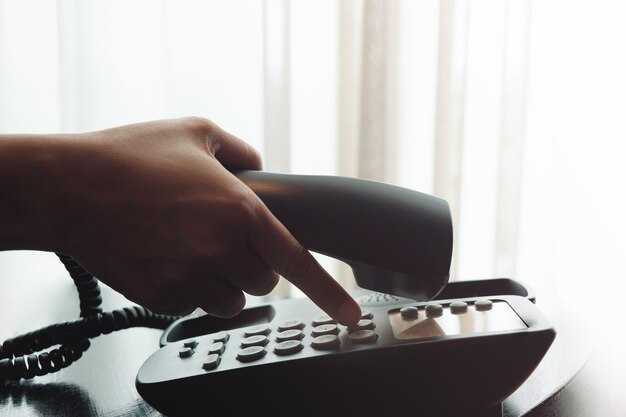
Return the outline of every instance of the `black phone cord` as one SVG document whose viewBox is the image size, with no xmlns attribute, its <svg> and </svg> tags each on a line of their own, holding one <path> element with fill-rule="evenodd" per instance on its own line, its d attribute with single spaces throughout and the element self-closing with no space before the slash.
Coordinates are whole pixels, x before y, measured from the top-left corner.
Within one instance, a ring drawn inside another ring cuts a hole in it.
<svg viewBox="0 0 626 417">
<path fill-rule="evenodd" d="M 0 385 L 8 380 L 29 379 L 58 371 L 79 359 L 90 346 L 89 339 L 115 331 L 135 327 L 144 327 L 163 329 L 180 317 L 154 313 L 140 306 L 134 306 L 103 313 L 101 306 L 102 301 L 98 280 L 70 256 L 56 253 L 75 283 L 80 301 L 80 318 L 73 321 L 55 324 L 6 340 L 0 347 Z M 40 352 L 57 345 L 61 345 L 49 351 Z"/>
</svg>

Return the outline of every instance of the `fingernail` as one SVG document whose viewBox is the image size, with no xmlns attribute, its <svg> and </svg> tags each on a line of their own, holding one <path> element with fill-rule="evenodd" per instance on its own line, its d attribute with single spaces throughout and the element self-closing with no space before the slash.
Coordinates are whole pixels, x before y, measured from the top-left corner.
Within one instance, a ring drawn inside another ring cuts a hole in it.
<svg viewBox="0 0 626 417">
<path fill-rule="evenodd" d="M 348 301 L 341 305 L 339 309 L 340 321 L 345 325 L 351 325 L 356 324 L 359 320 L 361 316 L 361 312 L 360 308 L 356 302 L 352 301 Z"/>
</svg>

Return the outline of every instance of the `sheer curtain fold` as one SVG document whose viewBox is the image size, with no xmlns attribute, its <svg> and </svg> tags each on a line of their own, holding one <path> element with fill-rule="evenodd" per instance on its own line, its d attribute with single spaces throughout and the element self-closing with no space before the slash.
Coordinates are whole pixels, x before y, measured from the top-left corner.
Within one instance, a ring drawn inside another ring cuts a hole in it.
<svg viewBox="0 0 626 417">
<path fill-rule="evenodd" d="M 95 1 L 91 0 L 0 0 L 0 132 L 84 131 L 142 120 L 193 115 L 207 116 L 262 151 L 266 170 L 307 174 L 340 174 L 390 182 L 443 197 L 450 202 L 455 225 L 453 276 L 460 279 L 522 273 L 535 276 L 543 265 L 548 275 L 558 275 L 557 246 L 564 240 L 563 209 L 574 207 L 572 192 L 550 193 L 550 184 L 571 190 L 573 162 L 562 155 L 583 158 L 595 125 L 607 136 L 617 140 L 601 142 L 610 155 L 620 154 L 616 143 L 625 142 L 618 111 L 626 89 L 617 69 L 624 68 L 616 41 L 626 35 L 613 4 L 593 8 L 590 2 L 571 3 L 487 0 L 476 2 L 465 0 L 346 0 L 339 2 L 268 0 Z M 346 286 L 354 285 L 347 267 L 320 256 L 320 261 Z M 589 96 L 595 104 L 613 103 L 611 112 L 601 113 L 584 99 Z M 595 28 L 582 35 L 569 14 Z M 596 177 L 606 194 L 611 192 L 610 181 Z M 280 294 L 295 293 L 288 285 L 281 283 Z M 579 47 L 595 60 L 581 60 Z M 554 31 L 555 20 L 568 32 Z M 606 172 L 598 158 L 595 172 Z M 590 77 L 603 88 L 593 89 Z"/>
<path fill-rule="evenodd" d="M 472 57 L 491 52 L 481 44 L 481 31 L 472 30 L 472 24 L 489 18 L 487 7 L 474 7 L 468 0 L 416 1 L 349 0 L 336 3 L 294 2 L 287 0 L 240 1 L 123 2 L 69 1 L 47 2 L 46 13 L 38 14 L 40 30 L 27 34 L 16 22 L 23 21 L 37 0 L 5 0 L 1 3 L 0 77 L 3 130 L 24 130 L 31 113 L 46 114 L 39 124 L 42 131 L 82 131 L 147 119 L 195 114 L 208 116 L 261 149 L 266 169 L 281 172 L 349 175 L 399 184 L 439 195 L 450 202 L 457 232 L 453 268 L 455 275 L 460 255 L 474 229 L 461 226 L 474 223 L 473 214 L 463 212 L 464 203 L 476 209 L 462 189 L 476 185 L 462 180 L 463 167 L 478 163 L 463 150 L 469 143 L 480 146 L 480 130 L 470 131 L 464 123 L 474 116 L 465 106 L 480 104 L 481 92 L 468 96 L 474 87 L 466 85 Z M 328 258 L 318 258 L 346 286 L 354 285 L 348 268 Z M 475 119 L 499 127 L 507 139 L 513 137 L 507 123 L 515 118 L 516 109 L 499 117 Z M 478 84 L 478 89 L 502 88 L 502 103 L 509 100 L 506 87 L 507 79 L 501 72 L 486 86 Z M 496 238 L 508 243 L 513 238 L 506 228 L 509 216 L 494 216 L 503 226 Z M 495 236 L 472 236 L 471 243 L 493 248 Z M 515 150 L 502 153 L 505 167 L 520 165 Z M 467 267 L 492 272 L 493 267 L 485 262 Z M 507 191 L 507 201 L 518 192 L 501 185 L 500 194 Z M 28 57 L 38 56 L 37 65 L 26 69 Z M 284 282 L 276 292 L 284 295 L 292 291 Z M 38 103 L 33 98 L 44 93 L 46 98 Z M 30 50 L 32 54 L 18 54 L 18 50 Z M 27 94 L 17 94 L 25 87 Z"/>
</svg>

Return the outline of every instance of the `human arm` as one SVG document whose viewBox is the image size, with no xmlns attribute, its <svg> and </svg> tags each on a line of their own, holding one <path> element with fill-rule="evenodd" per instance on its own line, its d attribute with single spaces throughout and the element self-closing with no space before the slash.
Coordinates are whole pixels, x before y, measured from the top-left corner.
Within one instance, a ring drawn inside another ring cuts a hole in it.
<svg viewBox="0 0 626 417">
<path fill-rule="evenodd" d="M 187 311 L 197 305 L 214 315 L 231 316 L 242 309 L 245 301 L 242 291 L 256 295 L 266 294 L 276 285 L 278 272 L 299 287 L 326 312 L 344 324 L 354 323 L 360 316 L 358 306 L 269 211 L 253 192 L 228 171 L 236 169 L 260 169 L 261 163 L 257 151 L 205 119 L 189 118 L 145 123 L 77 135 L 0 136 L 0 249 L 30 249 L 56 251 L 70 254 L 92 273 L 130 299 L 157 311 Z"/>
</svg>

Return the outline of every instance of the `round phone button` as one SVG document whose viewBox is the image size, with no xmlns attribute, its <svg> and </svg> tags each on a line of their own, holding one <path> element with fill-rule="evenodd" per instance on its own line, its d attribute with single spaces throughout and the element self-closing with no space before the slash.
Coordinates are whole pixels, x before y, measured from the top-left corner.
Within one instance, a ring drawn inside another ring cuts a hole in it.
<svg viewBox="0 0 626 417">
<path fill-rule="evenodd" d="M 463 302 L 452 302 L 449 307 L 452 314 L 458 315 L 459 314 L 463 314 L 467 312 L 468 308 L 468 307 L 467 303 Z"/>
<path fill-rule="evenodd" d="M 338 336 L 333 334 L 326 334 L 328 335 L 323 335 L 315 337 L 312 341 L 311 345 L 314 349 L 321 350 L 333 349 L 339 346 L 340 342 Z"/>
<path fill-rule="evenodd" d="M 358 330 L 349 334 L 348 337 L 351 342 L 360 344 L 367 343 L 373 343 L 378 339 L 379 335 L 372 330 Z"/>
<path fill-rule="evenodd" d="M 329 334 L 338 334 L 340 331 L 337 325 L 335 324 L 324 324 L 313 328 L 312 335 L 313 336 L 319 336 Z"/>
<path fill-rule="evenodd" d="M 414 320 L 418 318 L 418 308 L 413 306 L 407 306 L 400 309 L 400 311 L 401 317 L 405 320 Z"/>
<path fill-rule="evenodd" d="M 327 324 L 336 324 L 336 321 L 329 316 L 327 315 L 322 315 L 312 321 L 313 326 L 317 326 Z"/>
<path fill-rule="evenodd" d="M 209 346 L 209 351 L 208 349 L 209 354 L 220 354 L 224 352 L 225 348 L 225 346 L 223 342 L 215 342 Z"/>
<path fill-rule="evenodd" d="M 222 331 L 213 335 L 213 341 L 216 342 L 221 342 L 226 343 L 229 339 L 230 336 L 228 332 Z"/>
<path fill-rule="evenodd" d="M 442 305 L 438 304 L 428 304 L 425 309 L 427 318 L 428 317 L 437 317 L 441 316 L 443 312 L 443 308 Z"/>
<path fill-rule="evenodd" d="M 491 310 L 493 306 L 493 302 L 491 300 L 487 299 L 479 299 L 481 300 L 477 300 L 474 304 L 477 311 L 487 311 Z"/>
<path fill-rule="evenodd" d="M 296 329 L 300 329 L 304 328 L 304 323 L 300 320 L 288 320 L 280 323 L 279 323 L 278 327 L 278 331 L 281 332 L 288 330 Z"/>
<path fill-rule="evenodd" d="M 348 331 L 351 332 L 358 330 L 363 330 L 367 329 L 372 330 L 376 327 L 375 323 L 371 320 L 367 319 L 361 319 L 356 325 L 348 327 Z"/>
<path fill-rule="evenodd" d="M 266 336 L 262 335 L 253 335 L 255 336 L 250 336 L 246 338 L 241 341 L 241 346 L 242 348 L 246 348 L 252 346 L 265 346 L 269 341 L 269 340 Z"/>
<path fill-rule="evenodd" d="M 247 338 L 249 336 L 262 335 L 266 335 L 270 333 L 271 329 L 266 325 L 258 325 L 260 326 L 255 326 L 245 330 L 244 334 Z"/>
<path fill-rule="evenodd" d="M 209 355 L 208 355 L 204 362 L 202 366 L 204 370 L 211 370 L 216 368 L 219 364 L 221 360 L 221 359 L 218 354 L 211 354 Z"/>
<path fill-rule="evenodd" d="M 263 347 L 259 346 L 251 346 L 241 350 L 237 355 L 236 359 L 242 362 L 249 362 L 260 359 L 266 355 L 266 351 Z"/>
<path fill-rule="evenodd" d="M 299 340 L 287 340 L 277 344 L 274 349 L 274 353 L 278 355 L 288 355 L 296 353 L 302 350 L 304 346 Z"/>
<path fill-rule="evenodd" d="M 292 330 L 288 330 L 278 333 L 276 336 L 276 341 L 279 342 L 283 342 L 289 340 L 299 340 L 303 338 L 304 337 L 304 333 L 300 330 L 296 329 L 290 329 Z"/>
<path fill-rule="evenodd" d="M 191 357 L 194 353 L 194 351 L 192 348 L 188 347 L 182 347 L 178 352 L 178 356 L 181 358 L 187 358 Z"/>
</svg>

